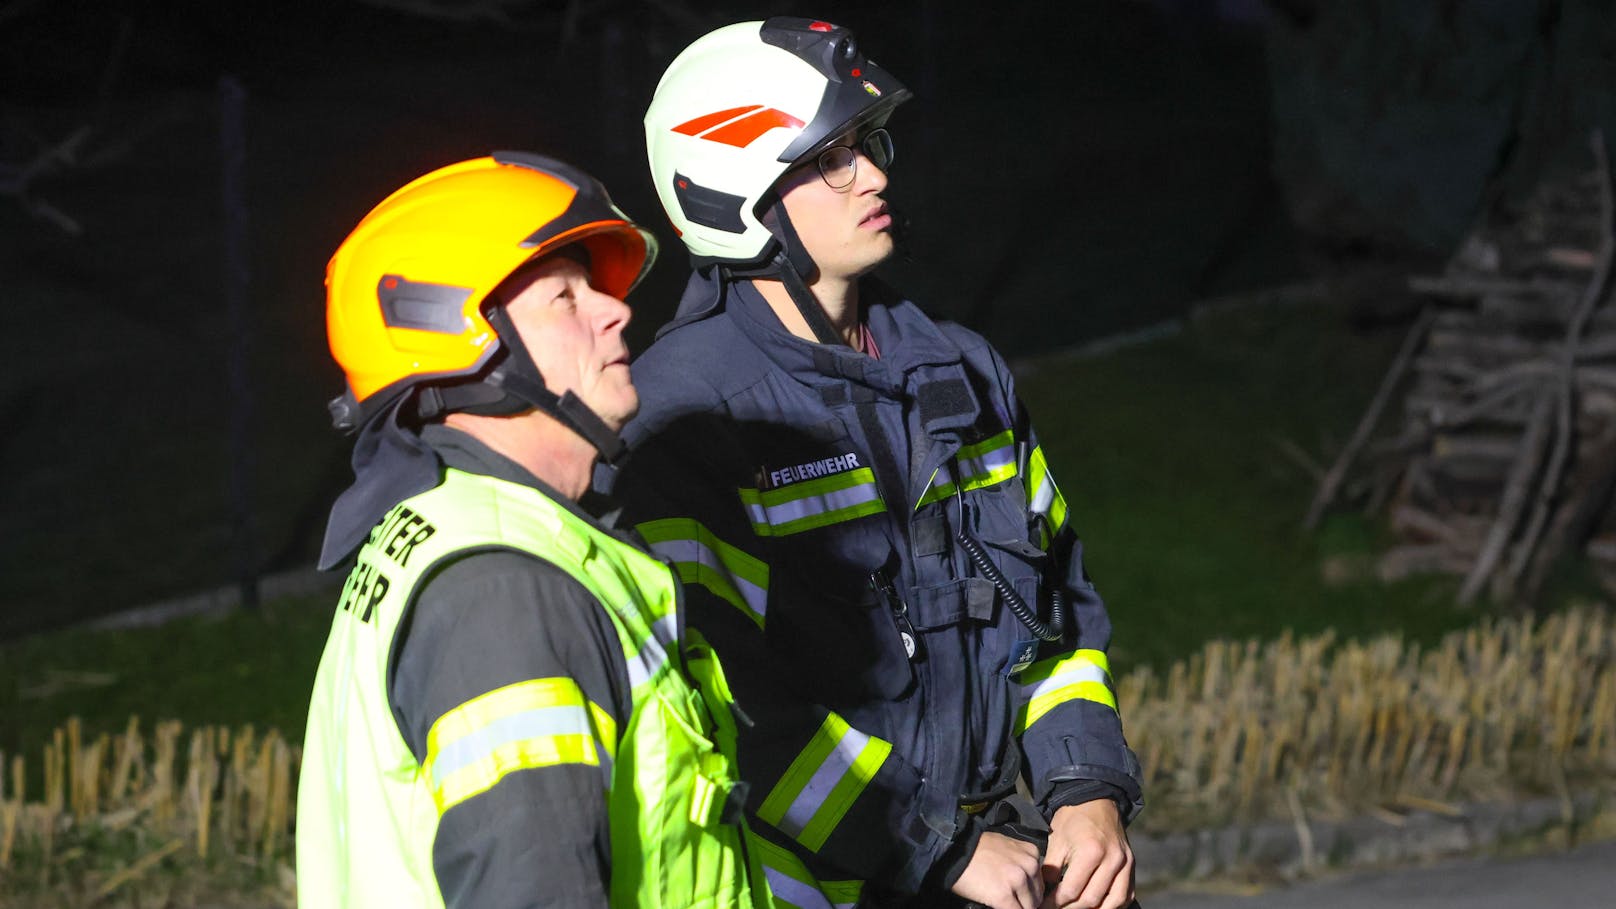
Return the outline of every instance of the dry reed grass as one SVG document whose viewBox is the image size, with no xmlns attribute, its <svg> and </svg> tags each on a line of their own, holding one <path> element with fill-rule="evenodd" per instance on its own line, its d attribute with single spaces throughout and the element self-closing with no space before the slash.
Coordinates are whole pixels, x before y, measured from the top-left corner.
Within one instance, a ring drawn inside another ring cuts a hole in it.
<svg viewBox="0 0 1616 909">
<path fill-rule="evenodd" d="M 1151 809 L 1142 818 L 1146 829 L 1161 832 L 1308 814 L 1328 816 L 1395 808 L 1457 811 L 1457 802 L 1502 799 L 1519 793 L 1558 792 L 1568 800 L 1573 787 L 1616 780 L 1616 620 L 1607 609 L 1579 608 L 1549 617 L 1489 621 L 1425 649 L 1394 636 L 1339 643 L 1330 634 L 1302 640 L 1286 636 L 1269 643 L 1213 642 L 1162 676 L 1139 670 L 1119 680 L 1119 703 L 1144 767 Z M 207 726 L 186 732 L 177 721 L 160 722 L 147 734 L 133 718 L 121 734 L 86 741 L 77 719 L 69 719 L 42 751 L 43 790 L 31 801 L 23 756 L 0 757 L 0 897 L 20 874 L 46 886 L 70 876 L 77 898 L 58 905 L 108 905 L 107 896 L 136 888 L 156 867 L 219 859 L 268 871 L 282 899 L 289 900 L 296 750 L 277 733 Z M 124 853 L 88 871 L 86 857 L 120 831 L 140 834 L 120 841 Z"/>
<path fill-rule="evenodd" d="M 38 775 L 31 776 L 24 756 L 0 756 L 0 815 L 0 896 L 28 893 L 35 900 L 49 897 L 51 905 L 106 905 L 116 893 L 150 906 L 135 893 L 148 883 L 171 895 L 173 883 L 152 872 L 166 864 L 186 869 L 226 866 L 234 873 L 260 871 L 259 878 L 274 880 L 289 874 L 297 749 L 273 730 L 261 735 L 252 728 L 201 727 L 187 731 L 178 721 L 161 721 L 147 734 L 133 717 L 120 735 L 102 734 L 87 742 L 78 718 L 71 716 L 44 747 Z M 29 780 L 40 786 L 35 800 Z"/>
<path fill-rule="evenodd" d="M 1151 809 L 1142 818 L 1149 830 L 1171 830 L 1293 816 L 1304 810 L 1331 817 L 1384 808 L 1452 810 L 1455 802 L 1496 800 L 1526 793 L 1555 793 L 1568 801 L 1572 786 L 1616 778 L 1616 621 L 1609 610 L 1587 607 L 1539 619 L 1530 616 L 1485 622 L 1425 650 L 1392 634 L 1361 642 L 1335 642 L 1329 634 L 1301 641 L 1286 636 L 1270 643 L 1214 641 L 1163 676 L 1139 670 L 1119 680 L 1119 705 L 1144 766 Z"/>
</svg>

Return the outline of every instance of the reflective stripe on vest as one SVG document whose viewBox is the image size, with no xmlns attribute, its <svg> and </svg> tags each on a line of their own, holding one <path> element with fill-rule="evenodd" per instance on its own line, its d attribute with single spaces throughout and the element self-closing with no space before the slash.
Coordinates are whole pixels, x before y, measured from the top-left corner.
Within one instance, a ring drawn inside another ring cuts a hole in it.
<svg viewBox="0 0 1616 909">
<path fill-rule="evenodd" d="M 649 625 L 651 636 L 640 643 L 639 649 L 627 657 L 626 666 L 631 687 L 638 688 L 654 679 L 668 666 L 667 643 L 674 638 L 677 616 L 667 614 Z"/>
<path fill-rule="evenodd" d="M 1019 696 L 1020 706 L 1014 730 L 1018 736 L 1059 705 L 1074 700 L 1087 700 L 1105 705 L 1114 711 L 1118 708 L 1110 676 L 1107 656 L 1103 651 L 1080 649 L 1066 655 L 1050 658 L 1031 665 L 1016 677 L 1021 685 Z"/>
<path fill-rule="evenodd" d="M 873 471 L 869 468 L 861 468 L 773 489 L 739 488 L 738 493 L 749 515 L 755 533 L 760 536 L 785 536 L 883 512 L 885 507 L 877 492 Z"/>
<path fill-rule="evenodd" d="M 855 730 L 837 714 L 829 712 L 818 730 L 769 793 L 757 812 L 758 817 L 784 832 L 811 851 L 817 852 L 892 751 L 890 743 Z"/>
</svg>

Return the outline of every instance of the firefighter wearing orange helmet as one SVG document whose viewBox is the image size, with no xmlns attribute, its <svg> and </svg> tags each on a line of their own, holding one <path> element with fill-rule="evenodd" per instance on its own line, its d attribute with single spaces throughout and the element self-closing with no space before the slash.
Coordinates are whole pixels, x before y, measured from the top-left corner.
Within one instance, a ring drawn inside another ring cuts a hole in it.
<svg viewBox="0 0 1616 909">
<path fill-rule="evenodd" d="M 578 504 L 596 461 L 619 453 L 618 431 L 638 406 L 622 335 L 631 313 L 622 299 L 651 265 L 656 246 L 586 173 L 551 159 L 520 153 L 498 153 L 433 171 L 387 197 L 358 224 L 332 257 L 327 274 L 329 341 L 348 388 L 332 408 L 339 424 L 356 430 L 355 481 L 333 508 L 321 562 L 327 569 L 353 558 L 314 685 L 298 795 L 298 887 L 301 906 L 753 906 L 767 891 L 753 886 L 743 835 L 727 686 L 711 652 L 680 625 L 676 582 L 667 566 Z"/>
</svg>

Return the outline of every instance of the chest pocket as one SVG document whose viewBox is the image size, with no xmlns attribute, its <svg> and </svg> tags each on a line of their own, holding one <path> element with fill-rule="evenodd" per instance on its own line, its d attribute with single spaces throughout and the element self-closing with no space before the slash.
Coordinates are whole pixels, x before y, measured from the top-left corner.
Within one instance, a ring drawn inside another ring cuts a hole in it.
<svg viewBox="0 0 1616 909">
<path fill-rule="evenodd" d="M 766 634 L 770 652 L 782 658 L 783 681 L 811 680 L 812 691 L 802 692 L 817 702 L 838 709 L 849 709 L 872 698 L 893 699 L 908 689 L 912 680 L 908 658 L 894 621 L 869 584 L 871 573 L 891 562 L 887 509 L 866 452 L 854 443 L 842 422 L 827 414 L 826 419 L 797 426 L 761 422 L 749 425 L 749 447 L 760 455 L 755 488 L 739 490 L 754 532 L 764 543 L 773 576 Z"/>
<path fill-rule="evenodd" d="M 1012 475 L 992 483 L 968 488 L 943 504 L 949 544 L 953 550 L 953 566 L 958 580 L 936 592 L 940 594 L 954 593 L 955 607 L 972 620 L 976 664 L 980 672 L 1002 675 L 1016 670 L 1036 646 L 1036 637 L 1007 604 L 1006 594 L 995 585 L 1001 582 L 1037 616 L 1041 616 L 1040 590 L 1048 556 L 1030 541 L 1032 529 L 1028 521 L 1024 488 L 1020 476 Z M 991 564 L 991 574 L 970 557 L 955 537 L 961 522 L 979 557 Z"/>
<path fill-rule="evenodd" d="M 892 701 L 903 695 L 913 683 L 910 659 L 893 616 L 870 583 L 870 574 L 886 562 L 890 550 L 883 541 L 879 547 L 871 547 L 861 561 L 839 563 L 834 584 L 825 577 L 816 577 L 811 562 L 792 565 L 794 571 L 807 573 L 799 582 L 780 586 L 781 595 L 772 606 L 766 631 L 771 651 L 784 657 L 788 665 L 780 667 L 788 680 L 807 680 L 813 689 L 802 693 L 838 711 L 850 711 L 873 698 Z"/>
</svg>

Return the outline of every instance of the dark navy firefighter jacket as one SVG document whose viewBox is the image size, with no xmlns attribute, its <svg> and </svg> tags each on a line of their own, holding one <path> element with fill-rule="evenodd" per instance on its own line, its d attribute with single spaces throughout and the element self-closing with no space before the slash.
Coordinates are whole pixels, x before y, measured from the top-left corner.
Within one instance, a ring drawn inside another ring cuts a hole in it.
<svg viewBox="0 0 1616 909">
<path fill-rule="evenodd" d="M 799 339 L 787 333 L 759 293 L 746 282 L 725 284 L 694 274 L 676 317 L 632 367 L 642 410 L 625 432 L 631 450 L 613 489 L 647 543 L 674 566 L 685 585 L 690 623 L 718 650 L 737 701 L 741 767 L 768 877 L 777 897 L 800 906 L 853 903 L 864 879 L 901 894 L 939 885 L 936 870 L 981 832 L 972 810 L 1008 792 L 1021 771 L 1046 817 L 1061 805 L 1112 796 L 1130 818 L 1141 802 L 1138 765 L 1124 740 L 1105 652 L 1112 632 L 1104 605 L 1083 572 L 1080 547 L 1004 362 L 983 338 L 956 325 L 935 322 L 873 280 L 861 286 L 865 317 L 880 357 Z M 1027 604 L 1041 604 L 1040 578 L 1063 589 L 1069 618 L 1061 641 L 1038 642 L 955 538 L 962 527 Z"/>
</svg>

